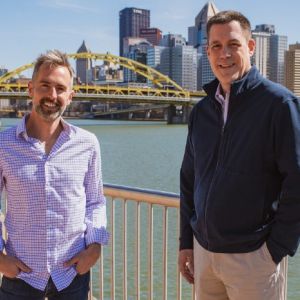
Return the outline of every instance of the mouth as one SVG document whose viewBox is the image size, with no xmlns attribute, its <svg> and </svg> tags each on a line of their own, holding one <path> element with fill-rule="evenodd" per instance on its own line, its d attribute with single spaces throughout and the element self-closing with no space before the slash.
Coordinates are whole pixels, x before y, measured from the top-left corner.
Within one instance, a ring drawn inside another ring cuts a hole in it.
<svg viewBox="0 0 300 300">
<path fill-rule="evenodd" d="M 229 63 L 231 64 L 228 63 L 226 64 L 219 64 L 218 67 L 222 69 L 229 69 L 235 66 L 235 64 L 233 63 Z"/>
<path fill-rule="evenodd" d="M 47 99 L 42 99 L 41 101 L 41 105 L 48 109 L 57 109 L 61 106 L 59 106 L 58 103 L 54 103 L 54 102 Z"/>
<path fill-rule="evenodd" d="M 225 70 L 232 68 L 232 66 L 233 68 L 235 64 L 225 64 L 227 65 L 223 64 L 221 65 L 220 63 L 219 68 Z"/>
<path fill-rule="evenodd" d="M 45 102 L 43 105 L 50 108 L 55 108 L 57 105 L 55 103 L 51 103 Z"/>
</svg>

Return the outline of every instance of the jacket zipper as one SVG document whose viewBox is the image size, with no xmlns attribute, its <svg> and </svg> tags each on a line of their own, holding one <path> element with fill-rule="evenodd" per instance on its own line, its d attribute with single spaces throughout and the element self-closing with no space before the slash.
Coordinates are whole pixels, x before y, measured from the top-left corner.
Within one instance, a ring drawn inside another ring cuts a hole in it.
<svg viewBox="0 0 300 300">
<path fill-rule="evenodd" d="M 223 147 L 223 140 L 225 124 L 222 115 L 222 121 L 221 134 L 218 152 L 217 157 L 217 161 L 215 169 L 210 183 L 206 199 L 205 208 L 205 213 L 204 218 L 205 228 L 207 240 L 207 247 L 209 251 L 210 249 L 208 233 L 207 218 L 207 214 L 208 200 L 209 200 L 213 184 L 216 178 L 216 174 L 220 163 L 221 153 L 221 151 Z"/>
</svg>

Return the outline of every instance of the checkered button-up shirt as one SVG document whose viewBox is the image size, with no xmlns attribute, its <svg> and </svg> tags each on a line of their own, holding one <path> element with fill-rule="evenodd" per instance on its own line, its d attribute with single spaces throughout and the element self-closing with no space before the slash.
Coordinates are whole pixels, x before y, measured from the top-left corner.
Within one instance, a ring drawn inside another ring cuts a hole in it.
<svg viewBox="0 0 300 300">
<path fill-rule="evenodd" d="M 100 150 L 97 138 L 91 133 L 62 121 L 64 128 L 57 140 L 50 153 L 46 154 L 43 145 L 37 140 L 27 136 L 24 117 L 20 124 L 0 133 L 0 192 L 6 190 L 7 200 L 7 211 L 5 221 L 8 237 L 6 243 L 0 239 L 0 250 L 6 249 L 7 254 L 18 258 L 32 269 L 31 273 L 20 272 L 18 277 L 37 289 L 44 290 L 48 281 L 51 276 L 58 290 L 62 290 L 69 285 L 76 275 L 75 267 L 64 267 L 64 263 L 92 243 L 108 244 L 108 234 L 106 230 L 106 201 L 103 194 L 101 171 Z"/>
</svg>

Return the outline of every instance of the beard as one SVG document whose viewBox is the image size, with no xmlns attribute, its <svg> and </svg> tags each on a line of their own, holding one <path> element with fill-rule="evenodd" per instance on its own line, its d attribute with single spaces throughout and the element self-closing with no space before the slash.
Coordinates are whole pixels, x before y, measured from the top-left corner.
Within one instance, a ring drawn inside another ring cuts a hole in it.
<svg viewBox="0 0 300 300">
<path fill-rule="evenodd" d="M 34 109 L 44 120 L 49 121 L 53 121 L 57 119 L 62 116 L 66 108 L 66 107 L 61 106 L 59 102 L 55 102 L 55 104 L 51 99 L 44 97 L 46 98 L 42 98 L 39 102 L 39 104 L 35 105 Z M 51 104 L 52 106 L 47 107 L 47 103 Z"/>
</svg>

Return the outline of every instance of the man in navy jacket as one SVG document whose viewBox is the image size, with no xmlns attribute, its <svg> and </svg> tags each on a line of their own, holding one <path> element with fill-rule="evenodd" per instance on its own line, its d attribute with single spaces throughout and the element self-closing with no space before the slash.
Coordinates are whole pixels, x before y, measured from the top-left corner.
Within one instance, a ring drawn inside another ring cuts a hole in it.
<svg viewBox="0 0 300 300">
<path fill-rule="evenodd" d="M 211 67 L 217 79 L 204 86 L 207 96 L 194 107 L 191 113 L 186 147 L 181 169 L 180 187 L 181 191 L 180 216 L 180 245 L 178 262 L 181 273 L 189 282 L 195 284 L 196 298 L 203 300 L 217 300 L 221 299 L 240 300 L 279 300 L 284 299 L 285 284 L 283 258 L 294 255 L 299 244 L 300 228 L 300 100 L 285 88 L 262 77 L 250 61 L 255 49 L 255 42 L 251 37 L 251 25 L 246 17 L 236 11 L 222 11 L 208 21 L 207 30 L 208 43 L 207 52 Z"/>
</svg>

